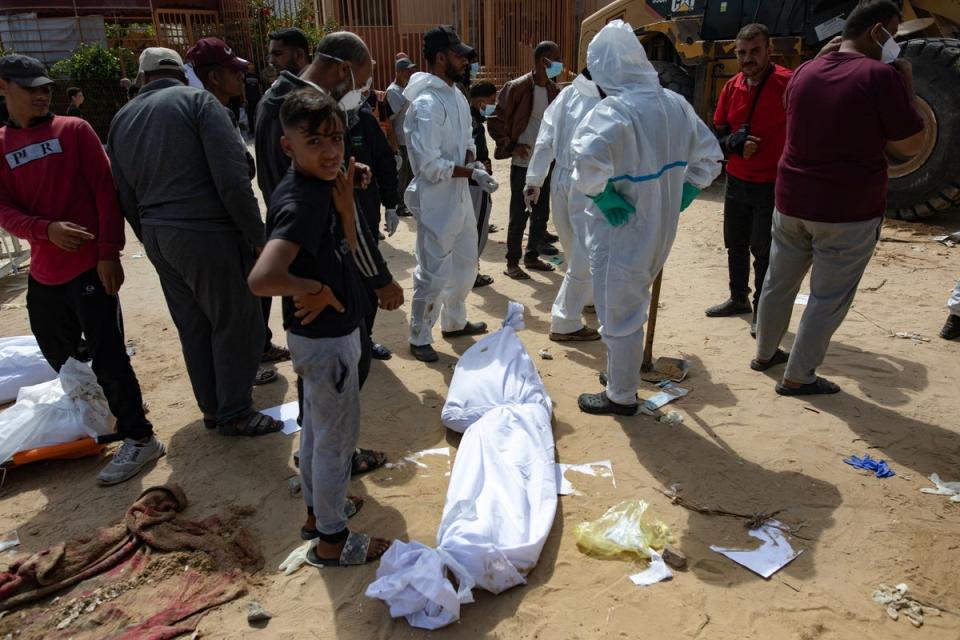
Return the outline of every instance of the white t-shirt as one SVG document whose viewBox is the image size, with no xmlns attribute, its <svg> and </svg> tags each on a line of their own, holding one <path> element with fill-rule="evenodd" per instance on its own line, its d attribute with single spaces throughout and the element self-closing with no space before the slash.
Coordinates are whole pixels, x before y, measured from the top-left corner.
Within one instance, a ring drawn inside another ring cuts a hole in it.
<svg viewBox="0 0 960 640">
<path fill-rule="evenodd" d="M 542 119 L 548 105 L 548 97 L 547 88 L 535 85 L 533 97 L 533 107 L 527 127 L 518 139 L 518 144 L 524 144 L 528 146 L 531 156 L 535 145 Z M 525 158 L 518 157 L 515 151 L 512 160 L 512 166 L 527 167 L 529 163 L 529 155 Z"/>
</svg>

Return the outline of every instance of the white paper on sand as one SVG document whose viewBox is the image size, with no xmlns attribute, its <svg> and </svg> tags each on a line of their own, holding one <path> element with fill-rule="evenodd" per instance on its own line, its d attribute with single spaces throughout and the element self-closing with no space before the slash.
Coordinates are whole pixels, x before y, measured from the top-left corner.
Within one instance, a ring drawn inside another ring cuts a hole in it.
<svg viewBox="0 0 960 640">
<path fill-rule="evenodd" d="M 789 541 L 789 536 L 780 528 L 783 524 L 775 520 L 769 520 L 759 528 L 748 531 L 750 536 L 756 538 L 762 542 L 760 547 L 750 550 L 723 548 L 712 544 L 710 549 L 723 555 L 763 577 L 768 578 L 781 569 L 803 552 L 794 550 Z"/>
<path fill-rule="evenodd" d="M 795 305 L 807 305 L 809 298 L 809 294 L 805 293 L 798 293 L 795 299 Z"/>
<path fill-rule="evenodd" d="M 929 480 L 937 487 L 933 489 L 927 487 L 921 488 L 920 491 L 928 494 L 950 496 L 950 501 L 960 503 L 960 482 L 943 482 L 937 473 L 934 473 L 929 476 Z"/>
<path fill-rule="evenodd" d="M 270 417 L 283 423 L 282 433 L 289 436 L 299 432 L 301 428 L 297 421 L 299 414 L 299 408 L 297 400 L 283 404 L 262 411 L 262 413 Z"/>
<path fill-rule="evenodd" d="M 421 468 L 428 469 L 428 465 L 420 461 L 420 459 L 426 456 L 443 456 L 450 457 L 450 451 L 449 447 L 444 447 L 440 448 L 430 449 L 420 451 L 404 457 L 403 460 L 414 464 Z"/>
<path fill-rule="evenodd" d="M 649 567 L 643 571 L 630 576 L 630 580 L 637 586 L 649 586 L 673 577 L 673 573 L 666 564 L 660 554 L 655 551 L 651 550 Z"/>
<path fill-rule="evenodd" d="M 611 478 L 614 488 L 616 487 L 616 482 L 612 468 L 612 464 L 610 460 L 595 462 L 583 464 L 576 464 L 556 463 L 556 480 L 558 488 L 558 495 L 564 496 L 573 494 L 580 495 L 571 482 L 564 475 L 569 471 L 571 471 L 596 477 L 607 478 Z"/>
<path fill-rule="evenodd" d="M 685 396 L 689 393 L 688 389 L 681 387 L 670 381 L 666 381 L 658 385 L 662 390 L 644 401 L 642 407 L 650 411 L 654 411 L 677 399 Z"/>
<path fill-rule="evenodd" d="M 460 604 L 471 602 L 473 585 L 496 594 L 526 582 L 526 575 L 535 567 L 554 520 L 557 503 L 557 479 L 551 418 L 552 404 L 514 328 L 522 325 L 523 306 L 511 301 L 503 329 L 475 344 L 463 355 L 454 374 L 454 382 L 447 404 L 455 397 L 457 410 L 455 426 L 446 421 L 451 415 L 444 406 L 444 425 L 465 429 L 452 469 L 435 550 L 418 543 L 395 542 L 381 560 L 375 579 L 365 594 L 385 601 L 394 617 L 404 616 L 412 626 L 434 630 L 460 619 Z M 447 572 L 456 576 L 460 591 L 454 589 Z M 500 372 L 495 385 L 487 367 Z M 474 413 L 492 401 L 478 419 Z M 488 360 L 491 350 L 498 354 L 495 363 Z M 471 387 L 480 397 L 470 395 Z"/>
</svg>

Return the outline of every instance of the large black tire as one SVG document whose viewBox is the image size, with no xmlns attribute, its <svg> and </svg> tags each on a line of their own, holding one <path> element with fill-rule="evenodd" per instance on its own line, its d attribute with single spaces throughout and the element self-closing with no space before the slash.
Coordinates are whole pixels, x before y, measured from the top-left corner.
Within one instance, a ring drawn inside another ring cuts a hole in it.
<svg viewBox="0 0 960 640">
<path fill-rule="evenodd" d="M 960 40 L 944 38 L 912 39 L 905 44 L 901 56 L 912 63 L 916 94 L 924 104 L 922 111 L 934 116 L 936 135 L 930 138 L 926 151 L 917 158 L 927 158 L 904 175 L 897 175 L 896 167 L 891 165 L 887 217 L 905 220 L 917 220 L 931 216 L 941 211 L 960 205 Z"/>
<path fill-rule="evenodd" d="M 651 63 L 658 73 L 659 79 L 662 86 L 683 96 L 692 104 L 694 99 L 695 81 L 692 75 L 683 66 L 664 61 L 651 61 Z"/>
</svg>

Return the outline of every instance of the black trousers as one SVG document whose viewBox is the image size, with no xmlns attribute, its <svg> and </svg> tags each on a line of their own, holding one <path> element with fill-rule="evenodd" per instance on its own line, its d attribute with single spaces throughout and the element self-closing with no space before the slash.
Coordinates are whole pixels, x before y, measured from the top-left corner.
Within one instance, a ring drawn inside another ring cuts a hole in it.
<svg viewBox="0 0 960 640">
<path fill-rule="evenodd" d="M 271 312 L 273 297 L 262 297 L 260 300 L 265 333 L 265 339 L 263 351 L 266 352 L 271 348 L 273 334 L 270 328 L 269 323 Z"/>
<path fill-rule="evenodd" d="M 75 357 L 83 335 L 92 364 L 92 368 L 105 395 L 111 411 L 117 419 L 117 430 L 124 438 L 145 439 L 152 435 L 153 427 L 145 416 L 141 389 L 126 350 L 118 296 L 107 295 L 95 270 L 91 270 L 66 283 L 58 285 L 44 285 L 30 277 L 28 281 L 27 302 L 29 321 L 42 353 L 53 369 L 59 371 L 68 358 Z"/>
<path fill-rule="evenodd" d="M 750 294 L 749 279 L 751 253 L 753 257 L 754 279 L 754 309 L 758 304 L 769 261 L 771 242 L 772 217 L 775 204 L 775 185 L 771 183 L 753 183 L 741 180 L 728 174 L 724 208 L 724 241 L 728 256 L 729 284 L 731 296 L 735 298 L 745 298 Z"/>
<path fill-rule="evenodd" d="M 530 214 L 525 209 L 523 193 L 526 181 L 527 167 L 512 166 L 510 179 L 511 189 L 506 259 L 509 264 L 519 263 L 521 256 L 526 260 L 535 260 L 539 258 L 539 246 L 545 234 L 549 215 L 549 199 L 552 168 L 541 189 L 541 196 Z M 529 217 L 530 223 L 527 247 L 525 254 L 522 247 L 523 237 Z"/>
</svg>

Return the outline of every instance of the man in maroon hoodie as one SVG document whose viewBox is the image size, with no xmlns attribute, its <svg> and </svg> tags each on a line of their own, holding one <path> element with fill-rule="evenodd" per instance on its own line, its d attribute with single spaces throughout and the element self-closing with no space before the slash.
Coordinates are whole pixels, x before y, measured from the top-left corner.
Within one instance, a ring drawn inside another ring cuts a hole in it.
<svg viewBox="0 0 960 640">
<path fill-rule="evenodd" d="M 47 361 L 58 371 L 68 358 L 76 355 L 82 335 L 86 340 L 93 367 L 124 440 L 111 462 L 99 474 L 98 481 L 105 485 L 120 483 L 138 474 L 147 463 L 164 455 L 165 447 L 154 437 L 152 426 L 145 416 L 140 386 L 126 353 L 117 294 L 125 278 L 119 259 L 124 243 L 124 223 L 106 154 L 92 127 L 82 119 L 54 116 L 49 110 L 53 83 L 40 61 L 20 54 L 0 57 L 0 90 L 6 98 L 10 118 L 0 132 L 0 227 L 31 244 L 31 261 L 27 295 L 27 307 L 32 330 Z"/>
</svg>

